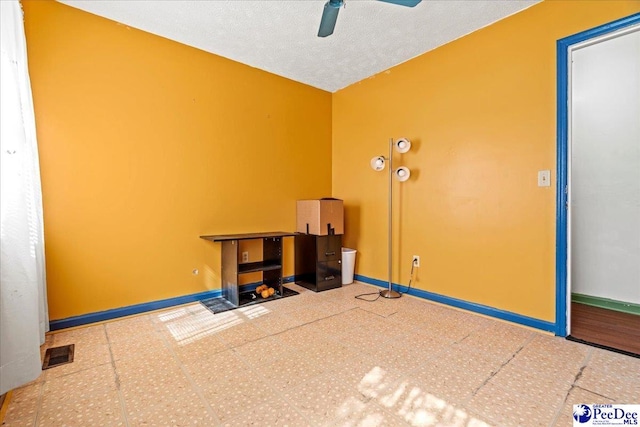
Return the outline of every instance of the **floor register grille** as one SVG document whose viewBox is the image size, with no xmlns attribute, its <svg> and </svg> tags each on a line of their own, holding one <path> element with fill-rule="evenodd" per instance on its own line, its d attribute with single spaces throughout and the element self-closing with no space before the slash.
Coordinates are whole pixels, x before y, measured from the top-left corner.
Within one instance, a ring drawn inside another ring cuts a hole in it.
<svg viewBox="0 0 640 427">
<path fill-rule="evenodd" d="M 42 369 L 44 370 L 48 369 L 65 364 L 72 363 L 74 358 L 74 344 L 64 345 L 66 346 L 55 347 L 47 349 L 44 358 Z"/>
</svg>

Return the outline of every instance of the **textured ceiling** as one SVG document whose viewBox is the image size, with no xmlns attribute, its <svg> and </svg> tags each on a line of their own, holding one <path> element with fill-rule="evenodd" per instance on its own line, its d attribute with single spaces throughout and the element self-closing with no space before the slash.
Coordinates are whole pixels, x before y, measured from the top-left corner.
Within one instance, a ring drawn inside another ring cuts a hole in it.
<svg viewBox="0 0 640 427">
<path fill-rule="evenodd" d="M 325 0 L 249 0 L 181 1 L 71 0 L 58 0 L 63 3 L 112 20 L 158 35 L 300 82 L 328 91 L 333 92 L 419 55 L 533 5 L 540 0 L 424 0 L 413 9 L 374 0 L 348 0 L 345 8 L 340 10 L 334 34 L 326 38 L 316 37 Z"/>
</svg>

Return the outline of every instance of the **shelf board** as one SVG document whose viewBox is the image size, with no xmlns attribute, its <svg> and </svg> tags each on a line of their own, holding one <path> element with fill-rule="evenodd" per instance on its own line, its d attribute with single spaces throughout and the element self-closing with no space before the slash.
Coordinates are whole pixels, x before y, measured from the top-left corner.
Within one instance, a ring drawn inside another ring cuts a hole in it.
<svg viewBox="0 0 640 427">
<path fill-rule="evenodd" d="M 254 272 L 276 270 L 282 268 L 281 264 L 273 261 L 257 261 L 259 262 L 244 263 L 238 265 L 238 274 L 241 274 Z"/>
<path fill-rule="evenodd" d="M 262 239 L 275 238 L 290 237 L 295 236 L 295 233 L 289 232 L 282 232 L 277 232 L 248 233 L 239 234 L 227 235 L 204 235 L 200 236 L 200 238 L 211 241 L 216 242 L 228 241 L 233 240 L 242 240 L 255 239 L 264 238 Z"/>
</svg>

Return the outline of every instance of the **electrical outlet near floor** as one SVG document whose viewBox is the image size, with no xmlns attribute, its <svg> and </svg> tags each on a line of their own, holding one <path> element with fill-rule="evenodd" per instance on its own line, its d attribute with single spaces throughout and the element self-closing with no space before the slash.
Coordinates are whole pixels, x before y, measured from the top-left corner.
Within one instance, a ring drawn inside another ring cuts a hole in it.
<svg viewBox="0 0 640 427">
<path fill-rule="evenodd" d="M 412 260 L 413 266 L 416 267 L 420 267 L 420 256 L 416 255 L 413 255 Z"/>
<path fill-rule="evenodd" d="M 249 262 L 249 253 L 248 251 L 244 251 L 243 253 L 242 251 L 242 263 L 246 263 Z"/>
</svg>

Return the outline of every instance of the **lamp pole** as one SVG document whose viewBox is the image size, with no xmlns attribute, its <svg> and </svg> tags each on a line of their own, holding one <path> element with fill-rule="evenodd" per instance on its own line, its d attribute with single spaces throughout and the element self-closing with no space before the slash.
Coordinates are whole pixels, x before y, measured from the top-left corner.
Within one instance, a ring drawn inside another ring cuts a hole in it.
<svg viewBox="0 0 640 427">
<path fill-rule="evenodd" d="M 388 185 L 389 189 L 388 190 L 388 289 L 380 291 L 380 295 L 385 298 L 391 299 L 394 298 L 400 298 L 402 295 L 398 292 L 392 290 L 392 264 L 393 226 L 393 204 L 392 206 L 393 198 L 393 182 L 392 178 L 393 172 L 393 144 L 394 146 L 393 138 L 390 138 L 389 143 L 389 154 L 388 161 L 389 159 Z"/>
</svg>

